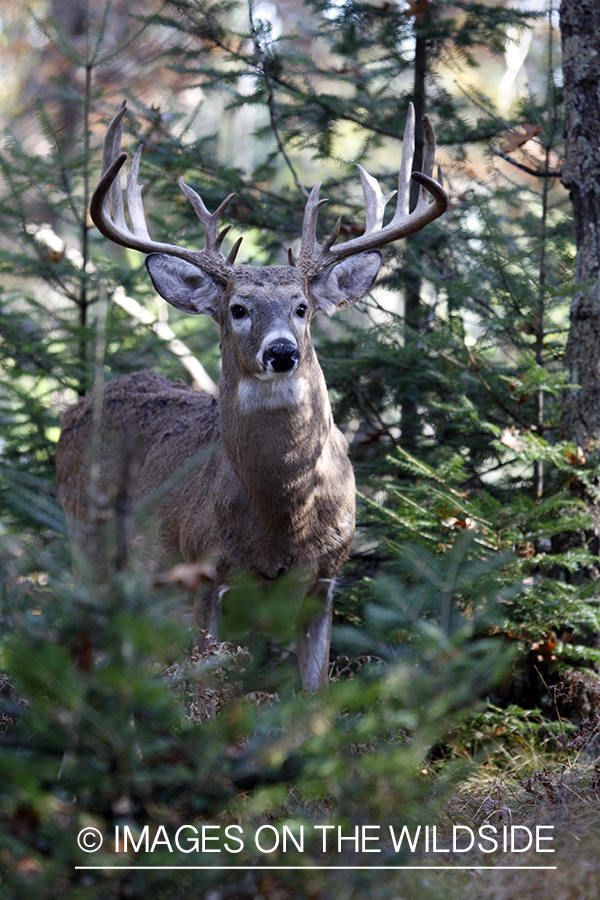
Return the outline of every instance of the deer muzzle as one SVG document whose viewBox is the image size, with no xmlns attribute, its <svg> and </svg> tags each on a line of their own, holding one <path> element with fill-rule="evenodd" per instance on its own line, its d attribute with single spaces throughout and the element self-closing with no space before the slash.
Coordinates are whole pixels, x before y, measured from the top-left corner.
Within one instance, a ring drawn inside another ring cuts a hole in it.
<svg viewBox="0 0 600 900">
<path fill-rule="evenodd" d="M 286 340 L 282 340 L 268 346 L 263 353 L 263 364 L 267 370 L 270 369 L 278 373 L 289 372 L 297 366 L 300 358 L 300 353 L 297 346 Z"/>
</svg>

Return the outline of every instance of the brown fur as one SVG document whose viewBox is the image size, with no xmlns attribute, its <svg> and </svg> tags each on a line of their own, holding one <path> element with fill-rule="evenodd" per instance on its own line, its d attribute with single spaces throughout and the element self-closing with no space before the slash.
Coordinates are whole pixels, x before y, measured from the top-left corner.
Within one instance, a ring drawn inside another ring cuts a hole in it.
<svg viewBox="0 0 600 900">
<path fill-rule="evenodd" d="M 124 101 L 106 131 L 103 173 L 90 201 L 90 216 L 103 234 L 117 243 L 147 253 L 146 264 L 157 292 L 173 306 L 190 314 L 210 314 L 221 327 L 222 370 L 219 407 L 148 372 L 117 379 L 106 388 L 98 434 L 94 436 L 93 405 L 86 399 L 66 415 L 57 454 L 59 491 L 71 519 L 86 522 L 89 484 L 112 496 L 123 520 L 131 499 L 142 517 L 152 508 L 156 527 L 141 527 L 134 536 L 151 564 L 159 567 L 177 552 L 191 562 L 213 553 L 217 560 L 217 585 L 199 606 L 198 624 L 213 631 L 218 621 L 220 599 L 232 572 L 243 569 L 269 581 L 289 569 L 303 570 L 311 580 L 310 594 L 318 600 L 318 612 L 298 617 L 298 660 L 304 688 L 314 690 L 327 682 L 334 579 L 349 551 L 354 527 L 354 481 L 344 438 L 333 423 L 324 379 L 310 339 L 309 321 L 315 311 L 330 313 L 350 306 L 370 292 L 382 259 L 376 248 L 419 230 L 447 210 L 449 196 L 432 177 L 436 137 L 427 116 L 423 120 L 426 172 L 411 175 L 424 188 L 411 215 L 407 210 L 409 161 L 414 149 L 414 111 L 410 108 L 402 154 L 396 214 L 384 228 L 383 213 L 387 200 L 376 181 L 361 169 L 366 212 L 365 234 L 335 246 L 340 222 L 322 245 L 316 239 L 320 186 L 313 187 L 306 206 L 298 265 L 269 267 L 233 266 L 239 241 L 226 259 L 221 250 L 224 231 L 219 232 L 219 218 L 233 194 L 211 214 L 198 194 L 182 181 L 181 186 L 207 234 L 204 249 L 196 251 L 151 240 L 147 231 L 137 177 L 141 150 L 137 151 L 127 183 L 128 224 L 116 200 L 116 178 L 127 156 L 120 153 Z M 91 462 L 97 446 L 100 466 L 97 480 Z M 122 547 L 128 534 L 121 534 L 117 544 Z"/>
<path fill-rule="evenodd" d="M 175 555 L 192 562 L 211 556 L 217 561 L 217 583 L 198 603 L 197 622 L 200 628 L 216 632 L 221 596 L 234 571 L 246 571 L 267 582 L 290 570 L 305 573 L 322 610 L 299 628 L 299 657 L 304 686 L 312 691 L 327 680 L 333 582 L 350 549 L 354 527 L 354 480 L 345 438 L 333 423 L 325 382 L 310 337 L 311 300 L 298 272 L 288 266 L 262 269 L 241 266 L 211 313 L 220 326 L 223 367 L 219 400 L 172 383 L 151 371 L 116 378 L 104 386 L 99 441 L 94 442 L 93 397 L 85 398 L 65 414 L 56 458 L 60 498 L 72 523 L 79 524 L 79 542 L 91 552 L 94 535 L 80 525 L 89 521 L 89 485 L 93 448 L 98 446 L 99 474 L 97 489 L 109 511 L 123 503 L 123 495 L 139 515 L 131 537 L 143 559 L 154 568 L 164 568 Z M 290 373 L 265 373 L 261 358 L 263 343 L 279 333 L 298 348 L 299 361 Z M 231 318 L 230 310 L 239 300 L 249 312 L 241 325 Z M 301 302 L 308 308 L 302 317 L 297 314 Z"/>
</svg>

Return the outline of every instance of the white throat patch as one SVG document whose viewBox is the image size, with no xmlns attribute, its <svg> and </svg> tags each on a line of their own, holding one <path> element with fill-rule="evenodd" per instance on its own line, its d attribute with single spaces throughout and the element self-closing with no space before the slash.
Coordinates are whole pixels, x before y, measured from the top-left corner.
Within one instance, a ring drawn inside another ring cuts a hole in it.
<svg viewBox="0 0 600 900">
<path fill-rule="evenodd" d="M 242 379 L 238 386 L 237 393 L 241 411 L 247 413 L 257 410 L 283 408 L 298 408 L 304 400 L 306 393 L 306 380 L 302 377 L 284 377 L 278 376 L 267 379 L 254 377 Z"/>
</svg>

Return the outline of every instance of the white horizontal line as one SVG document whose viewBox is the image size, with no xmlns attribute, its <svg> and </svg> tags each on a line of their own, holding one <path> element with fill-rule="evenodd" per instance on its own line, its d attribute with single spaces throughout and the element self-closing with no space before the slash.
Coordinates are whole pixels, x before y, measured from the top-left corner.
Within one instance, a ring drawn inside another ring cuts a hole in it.
<svg viewBox="0 0 600 900">
<path fill-rule="evenodd" d="M 234 866 L 219 866 L 215 865 L 199 866 L 136 866 L 122 865 L 118 866 L 104 865 L 94 866 L 75 866 L 75 870 L 219 870 L 223 871 L 230 870 L 241 870 L 245 871 L 262 870 L 318 870 L 322 871 L 333 870 L 359 870 L 363 871 L 380 870 L 513 870 L 556 870 L 558 866 L 530 866 L 526 865 L 518 866 L 443 866 L 431 865 L 419 866 L 415 865 L 397 866 Z"/>
</svg>

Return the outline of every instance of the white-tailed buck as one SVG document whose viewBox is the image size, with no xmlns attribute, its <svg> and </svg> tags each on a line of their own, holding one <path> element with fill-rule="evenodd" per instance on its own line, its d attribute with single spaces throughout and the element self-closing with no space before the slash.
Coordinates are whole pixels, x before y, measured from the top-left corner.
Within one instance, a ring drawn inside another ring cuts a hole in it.
<svg viewBox="0 0 600 900">
<path fill-rule="evenodd" d="M 93 400 L 87 397 L 65 413 L 57 454 L 58 485 L 63 506 L 71 519 L 85 523 L 89 505 L 88 484 L 93 451 L 100 463 L 100 490 L 118 495 L 119 467 L 126 442 L 130 459 L 128 493 L 136 504 L 153 496 L 154 525 L 134 538 L 157 570 L 176 555 L 191 563 L 211 556 L 216 562 L 216 579 L 196 604 L 197 627 L 216 632 L 222 598 L 233 572 L 243 570 L 267 582 L 292 569 L 307 573 L 313 613 L 298 616 L 297 651 L 303 687 L 310 692 L 327 683 L 334 581 L 349 552 L 354 531 L 355 487 L 345 438 L 333 423 L 327 389 L 310 337 L 310 321 L 316 312 L 332 313 L 356 303 L 371 290 L 382 261 L 377 248 L 417 231 L 443 214 L 449 203 L 444 187 L 433 178 L 435 134 L 426 116 L 423 173 L 411 173 L 422 188 L 415 210 L 407 212 L 414 142 L 414 112 L 409 113 L 400 166 L 397 209 L 389 224 L 383 225 L 384 207 L 395 192 L 384 196 L 377 181 L 360 167 L 366 213 L 365 234 L 336 245 L 341 221 L 322 245 L 316 238 L 320 185 L 315 186 L 307 200 L 298 260 L 289 251 L 289 264 L 266 267 L 233 264 L 239 241 L 226 258 L 220 248 L 227 228 L 218 231 L 218 221 L 233 194 L 211 215 L 199 195 L 180 179 L 180 186 L 207 233 L 204 250 L 194 250 L 153 241 L 147 231 L 138 179 L 141 147 L 134 157 L 126 188 L 129 224 L 125 216 L 119 173 L 128 155 L 120 152 L 124 102 L 107 130 L 102 176 L 91 201 L 91 218 L 102 233 L 116 243 L 149 254 L 145 261 L 155 288 L 167 302 L 186 313 L 211 315 L 219 326 L 222 367 L 218 399 L 167 381 L 151 371 L 115 378 L 104 387 L 100 439 L 93 441 Z"/>
</svg>

